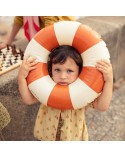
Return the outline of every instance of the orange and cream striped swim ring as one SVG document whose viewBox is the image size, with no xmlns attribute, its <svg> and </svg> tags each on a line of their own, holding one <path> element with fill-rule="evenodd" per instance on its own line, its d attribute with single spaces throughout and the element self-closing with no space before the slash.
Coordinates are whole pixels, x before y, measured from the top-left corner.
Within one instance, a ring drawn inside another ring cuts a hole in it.
<svg viewBox="0 0 125 157">
<path fill-rule="evenodd" d="M 36 64 L 36 69 L 30 72 L 27 78 L 27 83 L 30 90 L 35 97 L 43 104 L 54 108 L 63 110 L 68 109 L 78 109 L 83 107 L 94 100 L 101 92 L 103 88 L 104 82 L 103 78 L 102 73 L 98 71 L 95 67 L 96 61 L 101 59 L 105 59 L 109 60 L 110 58 L 109 52 L 104 41 L 100 37 L 97 33 L 87 26 L 82 24 L 78 22 L 70 21 L 62 21 L 58 22 L 39 31 L 29 43 L 26 49 L 25 53 L 25 57 L 27 56 L 36 57 L 39 61 L 37 65 Z M 66 86 L 62 86 L 55 83 L 51 78 L 48 73 L 47 66 L 48 56 L 52 49 L 57 47 L 61 45 L 67 45 L 72 46 L 78 50 L 83 60 L 83 68 L 77 80 L 71 84 Z"/>
</svg>

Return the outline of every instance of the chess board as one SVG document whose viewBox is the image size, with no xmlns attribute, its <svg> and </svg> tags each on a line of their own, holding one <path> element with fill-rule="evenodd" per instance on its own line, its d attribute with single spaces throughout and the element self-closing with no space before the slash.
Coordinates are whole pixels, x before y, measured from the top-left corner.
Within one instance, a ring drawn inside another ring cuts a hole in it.
<svg viewBox="0 0 125 157">
<path fill-rule="evenodd" d="M 5 73 L 10 71 L 18 67 L 22 63 L 23 57 L 23 51 L 18 49 L 17 49 L 15 45 L 11 46 L 7 46 L 6 48 L 0 50 L 0 75 L 6 74 Z"/>
</svg>

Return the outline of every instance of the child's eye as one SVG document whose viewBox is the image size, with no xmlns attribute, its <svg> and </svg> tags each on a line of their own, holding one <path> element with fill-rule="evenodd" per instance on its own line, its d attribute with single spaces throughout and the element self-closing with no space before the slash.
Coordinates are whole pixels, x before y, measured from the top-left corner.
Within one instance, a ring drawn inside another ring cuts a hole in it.
<svg viewBox="0 0 125 157">
<path fill-rule="evenodd" d="M 70 70 L 67 70 L 68 73 L 72 73 L 74 71 Z"/>
<path fill-rule="evenodd" d="M 57 69 L 54 70 L 57 72 L 59 72 L 61 70 L 57 68 Z"/>
</svg>

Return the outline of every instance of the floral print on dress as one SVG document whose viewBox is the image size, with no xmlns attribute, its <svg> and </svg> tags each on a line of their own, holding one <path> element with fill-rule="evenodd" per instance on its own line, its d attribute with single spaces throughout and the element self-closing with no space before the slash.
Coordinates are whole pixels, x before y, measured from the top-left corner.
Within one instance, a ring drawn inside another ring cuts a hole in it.
<svg viewBox="0 0 125 157">
<path fill-rule="evenodd" d="M 45 141 L 56 141 L 56 137 L 59 127 L 58 129 L 60 122 L 60 116 L 62 120 L 60 130 L 60 140 L 65 141 L 81 141 L 88 140 L 88 134 L 86 125 L 85 120 L 84 111 L 85 113 L 85 108 L 80 109 L 76 110 L 65 110 L 63 111 L 59 110 L 43 105 L 41 105 L 36 119 L 34 130 L 34 135 L 37 139 Z"/>
</svg>

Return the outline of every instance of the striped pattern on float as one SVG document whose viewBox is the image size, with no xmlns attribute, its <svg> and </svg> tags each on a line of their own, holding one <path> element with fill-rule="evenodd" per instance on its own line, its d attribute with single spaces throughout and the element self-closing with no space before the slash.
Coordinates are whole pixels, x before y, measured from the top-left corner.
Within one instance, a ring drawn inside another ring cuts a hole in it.
<svg viewBox="0 0 125 157">
<path fill-rule="evenodd" d="M 97 33 L 87 26 L 82 24 L 78 22 L 68 21 L 61 21 L 45 28 L 38 32 L 28 45 L 25 52 L 25 56 L 32 56 L 36 57 L 39 61 L 36 69 L 30 72 L 27 78 L 28 87 L 36 98 L 42 103 L 51 107 L 63 110 L 68 109 L 77 109 L 81 108 L 85 106 L 96 98 L 97 98 L 100 92 L 102 91 L 104 82 L 102 74 L 95 67 L 96 61 L 100 59 L 105 59 L 109 60 L 110 56 L 108 50 L 104 41 L 100 37 Z M 77 80 L 68 86 L 62 86 L 57 84 L 52 80 L 48 74 L 47 67 L 47 63 L 48 55 L 52 49 L 57 47 L 60 45 L 69 45 L 74 47 L 78 50 L 82 57 L 83 61 L 83 67 L 82 71 Z"/>
</svg>

